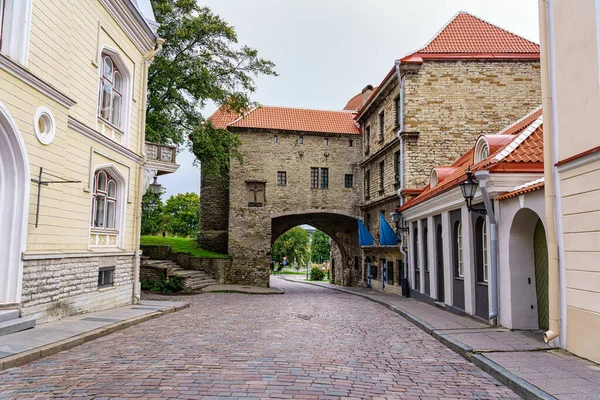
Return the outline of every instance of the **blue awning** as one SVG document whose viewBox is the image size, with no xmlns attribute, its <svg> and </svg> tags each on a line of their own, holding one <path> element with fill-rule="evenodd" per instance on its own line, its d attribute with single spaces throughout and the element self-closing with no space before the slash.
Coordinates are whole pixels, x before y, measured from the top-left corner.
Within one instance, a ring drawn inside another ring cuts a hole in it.
<svg viewBox="0 0 600 400">
<path fill-rule="evenodd" d="M 395 231 L 389 224 L 382 213 L 379 213 L 380 238 L 380 246 L 389 245 L 397 245 L 397 236 Z"/>
<path fill-rule="evenodd" d="M 362 222 L 361 220 L 357 219 L 358 223 L 359 243 L 360 246 L 373 246 L 374 244 L 374 238 L 366 227 Z"/>
</svg>

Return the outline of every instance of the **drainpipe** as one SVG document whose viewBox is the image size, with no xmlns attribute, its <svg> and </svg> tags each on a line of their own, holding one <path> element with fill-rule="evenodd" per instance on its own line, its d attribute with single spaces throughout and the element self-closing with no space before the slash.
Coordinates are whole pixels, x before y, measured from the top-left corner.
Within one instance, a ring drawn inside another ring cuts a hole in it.
<svg viewBox="0 0 600 400">
<path fill-rule="evenodd" d="M 140 127 L 142 139 L 139 143 L 139 154 L 142 154 L 143 160 L 139 166 L 138 175 L 138 195 L 135 199 L 135 209 L 134 218 L 135 226 L 134 247 L 135 251 L 134 262 L 134 275 L 133 298 L 133 304 L 139 303 L 141 296 L 141 288 L 139 280 L 140 272 L 140 259 L 141 253 L 140 249 L 141 229 L 141 207 L 142 197 L 144 193 L 144 166 L 147 162 L 147 158 L 145 152 L 145 137 L 146 117 L 147 95 L 147 89 L 148 69 L 155 55 L 161 51 L 165 40 L 157 37 L 155 49 L 150 51 L 143 57 L 144 61 L 144 67 L 142 73 L 142 101 L 140 115 L 141 127 Z"/>
<path fill-rule="evenodd" d="M 404 161 L 403 148 L 403 139 L 402 134 L 404 127 L 403 115 L 404 107 L 403 103 L 404 97 L 402 79 L 400 71 L 401 60 L 395 60 L 395 66 L 399 89 L 399 129 L 396 134 L 399 139 L 399 143 L 400 147 L 399 152 L 399 184 L 398 195 L 400 199 L 400 206 L 404 204 L 402 193 L 404 186 L 403 161 Z M 403 278 L 408 280 L 408 274 L 407 270 L 408 260 L 406 251 L 404 249 L 404 231 L 401 232 L 399 250 L 403 257 Z"/>
<path fill-rule="evenodd" d="M 478 171 L 475 174 L 479 182 L 479 186 L 485 206 L 490 222 L 490 250 L 491 254 L 490 277 L 490 285 L 492 296 L 491 312 L 489 314 L 489 320 L 497 320 L 493 322 L 497 326 L 498 308 L 498 226 L 496 218 L 489 195 L 487 188 L 487 179 L 489 179 L 489 171 Z"/>
<path fill-rule="evenodd" d="M 558 245 L 562 238 L 560 224 L 561 220 L 560 214 L 556 208 L 561 202 L 554 202 L 557 197 L 557 186 L 554 178 L 559 175 L 553 173 L 554 165 L 557 160 L 557 151 L 558 143 L 555 123 L 556 107 L 552 78 L 554 69 L 553 50 L 553 40 L 552 3 L 547 0 L 538 1 L 540 21 L 539 27 L 540 31 L 542 100 L 544 123 L 543 136 L 544 146 L 545 210 L 548 252 L 548 274 L 549 330 L 544 333 L 544 339 L 547 343 L 557 339 L 562 343 L 566 330 L 561 329 L 560 307 L 559 280 L 560 263 Z"/>
</svg>

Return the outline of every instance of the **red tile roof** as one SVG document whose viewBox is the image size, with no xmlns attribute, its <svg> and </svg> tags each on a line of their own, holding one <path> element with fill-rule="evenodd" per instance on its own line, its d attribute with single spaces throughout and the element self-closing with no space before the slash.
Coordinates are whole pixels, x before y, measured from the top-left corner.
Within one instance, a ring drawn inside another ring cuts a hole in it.
<svg viewBox="0 0 600 400">
<path fill-rule="evenodd" d="M 542 114 L 542 109 L 537 109 L 495 135 L 486 135 L 490 148 L 490 155 L 481 162 L 474 164 L 474 146 L 450 166 L 454 171 L 442 178 L 438 174 L 438 184 L 432 188 L 428 184 L 421 194 L 405 203 L 398 211 L 403 211 L 455 187 L 465 179 L 467 170 L 470 166 L 472 171 L 487 170 L 497 172 L 543 172 L 543 153 L 538 153 L 543 147 L 542 125 L 523 140 L 519 142 L 526 129 L 532 125 Z"/>
<path fill-rule="evenodd" d="M 269 106 L 264 106 L 252 110 L 243 116 L 227 124 L 228 129 L 242 128 L 265 129 L 305 132 L 312 132 L 361 135 L 362 131 L 354 120 L 354 113 L 347 111 L 333 111 L 293 108 Z"/>
<path fill-rule="evenodd" d="M 539 190 L 543 188 L 544 188 L 544 183 L 543 181 L 536 184 L 530 185 L 528 185 L 520 189 L 516 190 L 514 190 L 510 192 L 498 197 L 497 200 L 500 200 L 499 201 L 514 197 L 527 193 Z"/>
<path fill-rule="evenodd" d="M 235 120 L 241 116 L 238 114 L 225 111 L 223 106 L 221 106 L 207 119 L 212 122 L 213 126 L 217 128 L 224 129 L 226 128 L 227 124 Z"/>
<path fill-rule="evenodd" d="M 358 93 L 358 94 L 351 98 L 347 103 L 343 110 L 355 111 L 361 108 L 363 95 L 362 93 Z"/>
<path fill-rule="evenodd" d="M 538 59 L 540 50 L 539 45 L 465 12 L 459 12 L 432 40 L 419 50 L 403 58 L 402 62 L 419 62 L 424 59 L 453 58 L 482 58 L 486 59 L 493 58 L 523 58 Z"/>
</svg>

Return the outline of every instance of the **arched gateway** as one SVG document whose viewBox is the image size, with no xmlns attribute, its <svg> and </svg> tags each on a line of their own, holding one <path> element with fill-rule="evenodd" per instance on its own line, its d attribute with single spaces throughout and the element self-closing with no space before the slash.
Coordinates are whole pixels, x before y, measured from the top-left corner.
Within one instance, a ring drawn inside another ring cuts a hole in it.
<svg viewBox="0 0 600 400">
<path fill-rule="evenodd" d="M 23 265 L 20 254 L 25 250 L 27 234 L 27 224 L 29 193 L 29 164 L 24 142 L 14 120 L 4 105 L 0 101 L 0 238 L 2 238 L 2 251 L 0 251 L 0 303 L 20 303 L 22 280 Z"/>
<path fill-rule="evenodd" d="M 351 285 L 360 279 L 358 264 L 360 257 L 357 217 L 360 213 L 360 188 L 362 184 L 361 168 L 358 162 L 362 148 L 362 135 L 349 112 L 292 109 L 277 107 L 262 107 L 248 113 L 244 118 L 236 119 L 218 112 L 211 119 L 213 124 L 239 134 L 242 142 L 240 149 L 244 162 L 233 160 L 225 179 L 203 177 L 201 193 L 201 216 L 199 242 L 201 247 L 211 250 L 229 253 L 233 258 L 230 270 L 223 274 L 222 282 L 267 286 L 269 282 L 270 250 L 275 239 L 292 227 L 304 224 L 312 225 L 329 235 L 335 243 L 334 247 L 341 255 L 336 264 L 336 275 L 333 279 L 343 285 Z"/>
</svg>

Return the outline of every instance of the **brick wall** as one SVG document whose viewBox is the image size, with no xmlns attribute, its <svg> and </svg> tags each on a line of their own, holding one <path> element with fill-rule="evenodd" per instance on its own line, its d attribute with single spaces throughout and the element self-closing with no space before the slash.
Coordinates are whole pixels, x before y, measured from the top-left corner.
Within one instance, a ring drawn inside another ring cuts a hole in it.
<svg viewBox="0 0 600 400">
<path fill-rule="evenodd" d="M 133 303 L 133 276 L 134 256 L 97 256 L 95 257 L 61 258 L 51 258 L 40 260 L 29 260 L 24 262 L 23 276 L 22 309 L 22 316 L 35 315 L 39 322 L 46 322 L 56 320 L 68 316 L 118 307 Z M 114 279 L 114 286 L 106 288 L 98 288 L 98 276 L 99 268 L 115 266 Z"/>
</svg>

